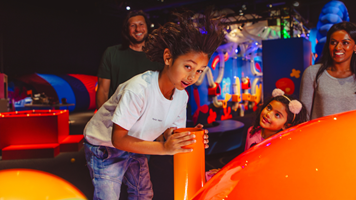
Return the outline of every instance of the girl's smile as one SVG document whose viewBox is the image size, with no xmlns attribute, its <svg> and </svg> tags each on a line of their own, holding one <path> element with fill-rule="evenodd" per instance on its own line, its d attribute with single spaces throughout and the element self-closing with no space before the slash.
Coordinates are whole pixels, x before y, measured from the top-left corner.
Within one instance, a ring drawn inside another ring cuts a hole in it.
<svg viewBox="0 0 356 200">
<path fill-rule="evenodd" d="M 351 38 L 347 32 L 343 30 L 338 30 L 340 31 L 335 31 L 331 36 L 329 47 L 330 54 L 333 59 L 334 63 L 337 63 L 350 62 L 351 60 L 352 55 L 356 49 L 355 41 Z"/>
<path fill-rule="evenodd" d="M 287 120 L 288 115 L 284 104 L 278 101 L 274 100 L 273 99 L 262 111 L 260 117 L 260 124 L 264 138 L 266 138 L 272 135 L 276 132 L 280 130 L 285 128 L 285 124 Z"/>
</svg>

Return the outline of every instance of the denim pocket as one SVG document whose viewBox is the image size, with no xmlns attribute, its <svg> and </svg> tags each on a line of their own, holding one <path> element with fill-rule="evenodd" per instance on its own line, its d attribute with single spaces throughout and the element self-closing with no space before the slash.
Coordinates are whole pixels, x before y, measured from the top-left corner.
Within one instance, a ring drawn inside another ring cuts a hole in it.
<svg viewBox="0 0 356 200">
<path fill-rule="evenodd" d="M 109 152 L 107 147 L 105 146 L 99 146 L 97 149 L 97 155 L 99 159 L 105 160 L 109 158 Z"/>
</svg>

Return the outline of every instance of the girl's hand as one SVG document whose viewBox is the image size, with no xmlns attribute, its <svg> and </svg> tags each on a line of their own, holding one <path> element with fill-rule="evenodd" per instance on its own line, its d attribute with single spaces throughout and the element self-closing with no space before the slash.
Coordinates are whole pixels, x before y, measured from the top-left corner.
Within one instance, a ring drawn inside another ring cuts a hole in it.
<svg viewBox="0 0 356 200">
<path fill-rule="evenodd" d="M 164 139 L 167 140 L 168 140 L 168 138 L 172 135 L 173 131 L 177 129 L 177 127 L 171 127 L 167 129 L 163 134 Z"/>
<path fill-rule="evenodd" d="M 209 144 L 209 139 L 207 138 L 209 138 L 208 134 L 208 130 L 204 129 L 203 128 L 204 132 L 204 144 L 205 148 L 208 148 L 209 147 L 208 142 Z M 197 128 L 201 128 L 202 130 L 203 126 L 202 124 L 198 124 L 194 127 Z"/>
<path fill-rule="evenodd" d="M 167 133 L 167 141 L 162 145 L 164 145 L 164 149 L 167 155 L 173 155 L 177 153 L 181 153 L 190 152 L 194 150 L 192 149 L 187 149 L 181 148 L 184 146 L 196 143 L 195 136 L 196 135 L 189 133 L 191 132 L 185 132 L 171 134 L 177 128 L 170 128 L 166 130 L 164 134 L 166 135 Z"/>
</svg>

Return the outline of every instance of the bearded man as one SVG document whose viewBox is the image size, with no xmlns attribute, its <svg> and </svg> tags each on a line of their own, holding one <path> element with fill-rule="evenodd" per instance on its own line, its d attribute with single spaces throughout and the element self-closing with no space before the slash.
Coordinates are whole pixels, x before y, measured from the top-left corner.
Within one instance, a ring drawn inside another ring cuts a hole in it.
<svg viewBox="0 0 356 200">
<path fill-rule="evenodd" d="M 96 94 L 96 104 L 98 109 L 110 98 L 120 84 L 126 81 L 136 75 L 144 72 L 148 70 L 159 70 L 163 69 L 163 65 L 157 62 L 153 62 L 148 59 L 142 49 L 145 44 L 146 39 L 148 35 L 148 24 L 150 25 L 147 15 L 142 11 L 131 11 L 126 17 L 123 23 L 122 34 L 123 39 L 122 44 L 111 46 L 106 49 L 102 57 L 98 72 L 98 88 Z"/>
</svg>

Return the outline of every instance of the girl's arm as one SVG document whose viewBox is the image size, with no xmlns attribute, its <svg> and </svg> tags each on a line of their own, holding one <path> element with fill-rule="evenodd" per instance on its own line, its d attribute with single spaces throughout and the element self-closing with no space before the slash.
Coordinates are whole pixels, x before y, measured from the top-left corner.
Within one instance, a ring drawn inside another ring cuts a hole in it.
<svg viewBox="0 0 356 200">
<path fill-rule="evenodd" d="M 184 149 L 180 147 L 195 143 L 197 140 L 192 140 L 195 136 L 194 134 L 190 135 L 190 133 L 186 132 L 171 134 L 175 128 L 171 128 L 166 131 L 170 132 L 170 136 L 168 137 L 166 142 L 148 141 L 142 140 L 128 135 L 128 132 L 129 131 L 114 123 L 113 125 L 112 142 L 113 146 L 118 149 L 125 151 L 142 154 L 159 155 L 173 155 L 177 153 L 190 152 L 193 150 L 191 149 Z"/>
</svg>

